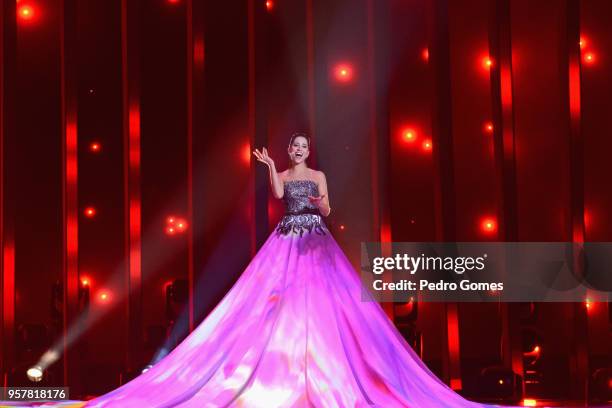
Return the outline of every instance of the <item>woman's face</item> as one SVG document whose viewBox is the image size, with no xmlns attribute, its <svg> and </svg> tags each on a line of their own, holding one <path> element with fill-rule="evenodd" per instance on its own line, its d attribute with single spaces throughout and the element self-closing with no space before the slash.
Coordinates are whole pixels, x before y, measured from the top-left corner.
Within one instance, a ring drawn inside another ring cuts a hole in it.
<svg viewBox="0 0 612 408">
<path fill-rule="evenodd" d="M 289 147 L 288 151 L 290 158 L 293 163 L 298 164 L 305 161 L 309 154 L 309 148 L 308 141 L 305 137 L 301 136 L 296 136 L 293 140 Z"/>
</svg>

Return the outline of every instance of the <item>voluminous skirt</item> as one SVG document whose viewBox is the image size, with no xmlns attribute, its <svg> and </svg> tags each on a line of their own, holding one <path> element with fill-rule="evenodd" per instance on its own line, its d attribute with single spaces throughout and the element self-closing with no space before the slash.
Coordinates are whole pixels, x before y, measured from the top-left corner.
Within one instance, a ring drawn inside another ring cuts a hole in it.
<svg viewBox="0 0 612 408">
<path fill-rule="evenodd" d="M 121 387 L 87 403 L 86 407 L 246 407 L 250 408 L 297 407 L 474 407 L 482 405 L 465 400 L 442 383 L 422 362 L 400 335 L 376 301 L 362 301 L 362 289 L 359 277 L 329 232 L 325 229 L 325 235 L 315 231 L 302 235 L 272 233 L 233 287 L 213 311 L 180 345 L 148 371 Z"/>
</svg>

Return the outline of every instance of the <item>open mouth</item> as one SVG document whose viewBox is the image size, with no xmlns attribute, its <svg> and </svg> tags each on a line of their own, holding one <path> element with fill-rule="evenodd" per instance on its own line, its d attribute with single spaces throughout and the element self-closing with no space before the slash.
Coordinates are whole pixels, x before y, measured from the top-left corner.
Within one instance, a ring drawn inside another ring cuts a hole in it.
<svg viewBox="0 0 612 408">
<path fill-rule="evenodd" d="M 303 157 L 303 153 L 299 152 L 297 152 L 296 154 L 295 152 L 295 157 L 297 158 L 301 158 Z"/>
</svg>

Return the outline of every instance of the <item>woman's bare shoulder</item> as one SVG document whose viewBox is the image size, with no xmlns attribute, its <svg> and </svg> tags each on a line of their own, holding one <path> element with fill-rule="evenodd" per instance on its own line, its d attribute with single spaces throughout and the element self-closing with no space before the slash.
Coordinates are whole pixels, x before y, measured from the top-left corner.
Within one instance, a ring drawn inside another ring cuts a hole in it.
<svg viewBox="0 0 612 408">
<path fill-rule="evenodd" d="M 311 169 L 311 176 L 313 179 L 318 181 L 325 180 L 325 175 L 323 171 Z"/>
<path fill-rule="evenodd" d="M 281 181 L 286 181 L 288 173 L 288 169 L 285 170 L 280 172 L 279 171 L 278 175 Z"/>
</svg>

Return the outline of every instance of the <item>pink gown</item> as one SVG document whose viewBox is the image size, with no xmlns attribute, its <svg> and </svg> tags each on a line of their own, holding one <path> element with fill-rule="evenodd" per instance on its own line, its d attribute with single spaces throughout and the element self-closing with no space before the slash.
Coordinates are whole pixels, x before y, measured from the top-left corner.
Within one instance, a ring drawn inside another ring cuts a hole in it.
<svg viewBox="0 0 612 408">
<path fill-rule="evenodd" d="M 284 196 L 287 212 L 233 287 L 205 320 L 168 355 L 145 373 L 115 390 L 86 403 L 85 407 L 110 408 L 179 407 L 183 408 L 244 407 L 252 408 L 297 407 L 333 408 L 338 407 L 437 407 L 481 407 L 485 405 L 468 401 L 450 389 L 431 372 L 408 345 L 376 302 L 362 300 L 361 280 L 306 196 L 318 194 L 317 185 L 310 179 L 286 182 Z"/>
</svg>

